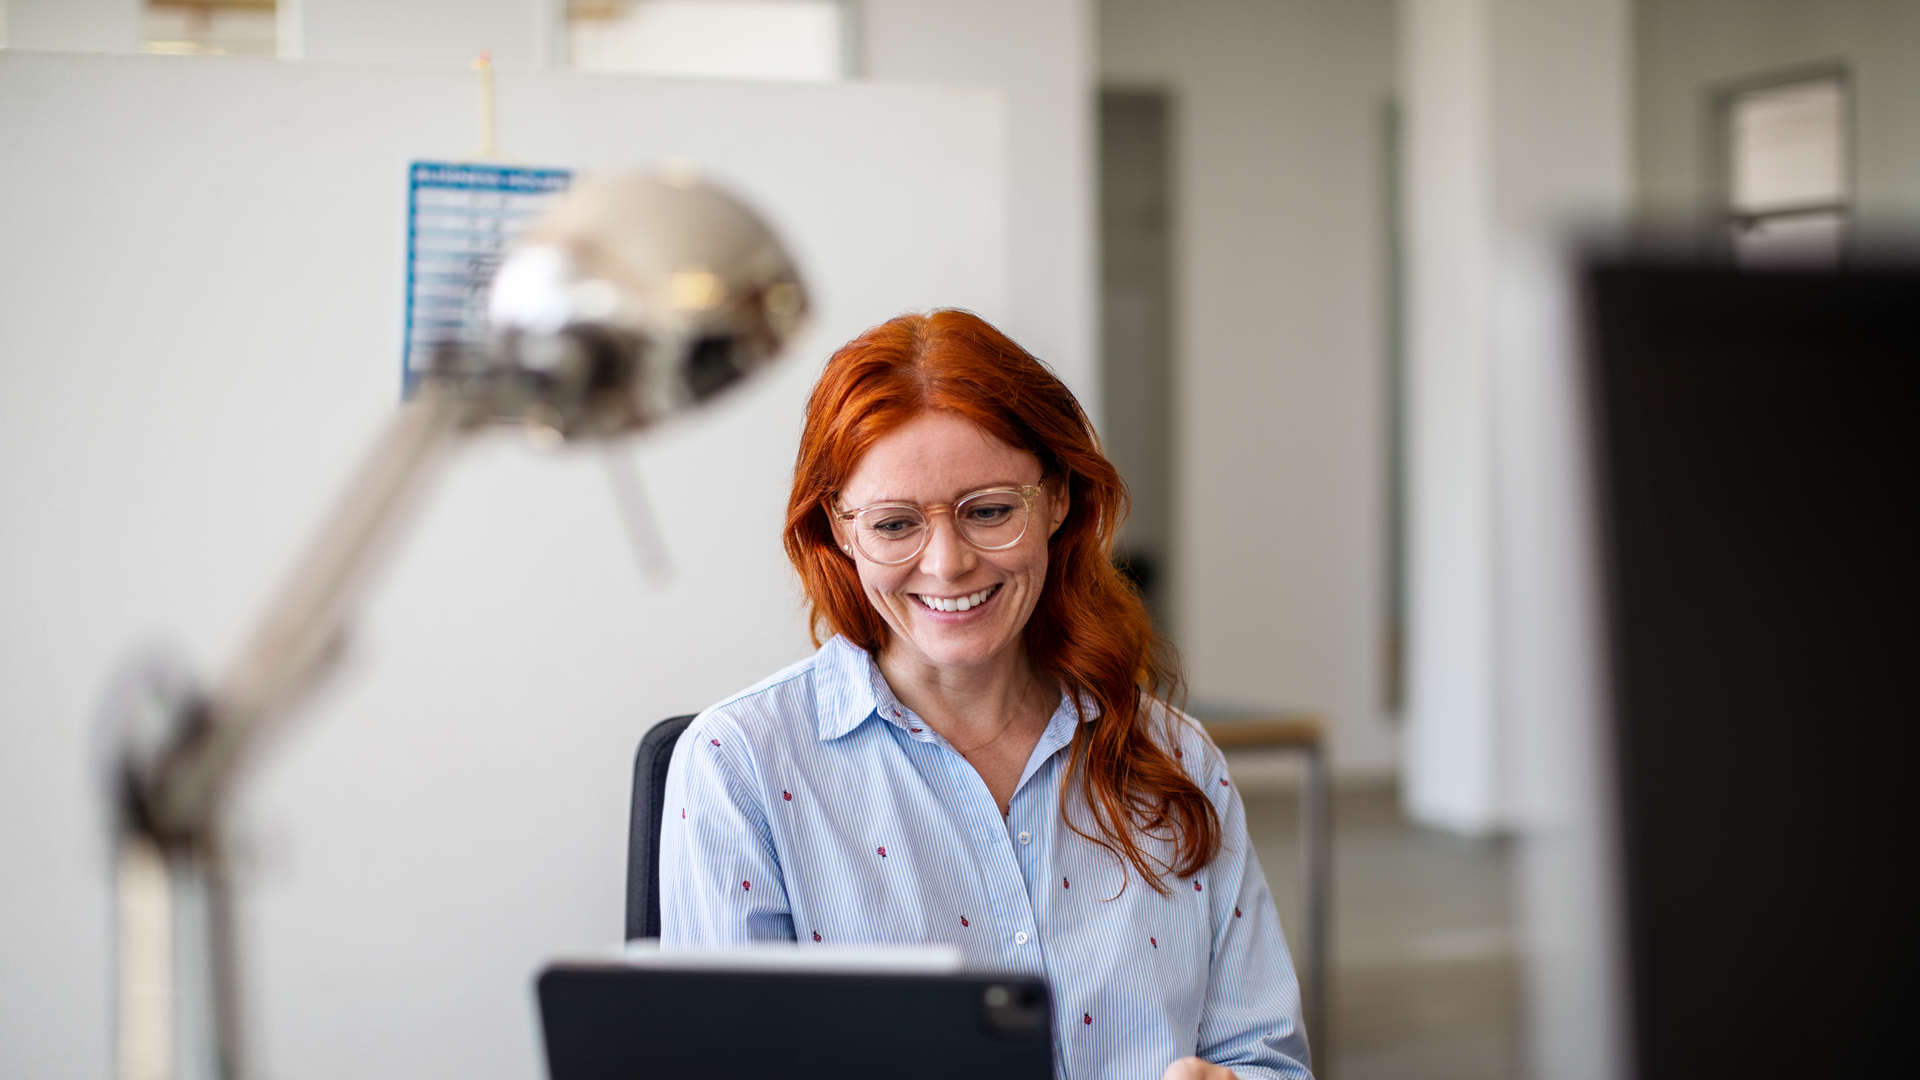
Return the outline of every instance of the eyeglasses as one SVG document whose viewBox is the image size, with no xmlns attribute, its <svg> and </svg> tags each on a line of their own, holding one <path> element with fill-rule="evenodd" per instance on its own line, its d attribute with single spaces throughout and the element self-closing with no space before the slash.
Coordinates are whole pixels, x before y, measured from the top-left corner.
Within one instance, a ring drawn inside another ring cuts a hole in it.
<svg viewBox="0 0 1920 1080">
<path fill-rule="evenodd" d="M 1044 490 L 1038 485 L 986 489 L 968 494 L 953 503 L 921 507 L 900 502 L 840 510 L 828 507 L 829 512 L 845 525 L 854 545 L 871 561 L 884 565 L 897 565 L 913 559 L 924 550 L 931 532 L 930 518 L 936 513 L 951 512 L 958 534 L 969 546 L 988 552 L 1005 550 L 1017 544 L 1023 537 L 1031 517 L 1031 503 Z"/>
</svg>

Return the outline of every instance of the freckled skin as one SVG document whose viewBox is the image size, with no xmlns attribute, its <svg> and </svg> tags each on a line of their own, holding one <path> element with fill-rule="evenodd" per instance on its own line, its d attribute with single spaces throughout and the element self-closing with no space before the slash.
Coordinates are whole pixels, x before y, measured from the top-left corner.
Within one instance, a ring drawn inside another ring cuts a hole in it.
<svg viewBox="0 0 1920 1080">
<path fill-rule="evenodd" d="M 1067 507 L 1049 491 L 1033 505 L 1034 516 L 1019 544 L 1005 551 L 983 552 L 965 543 L 954 530 L 950 513 L 934 515 L 926 548 L 916 558 L 898 566 L 887 566 L 857 558 L 863 591 L 892 632 L 886 649 L 895 665 L 941 668 L 970 668 L 1002 662 L 1020 648 L 1021 634 L 1040 596 L 1048 565 L 1047 539 L 1065 516 Z M 954 413 L 928 412 L 874 443 L 840 490 L 843 508 L 898 501 L 927 505 L 944 504 L 986 487 L 1032 485 L 1042 480 L 1042 465 L 1035 455 L 1010 446 Z M 972 594 L 996 585 L 1002 587 L 975 619 L 934 619 L 913 594 L 950 598 Z"/>
<path fill-rule="evenodd" d="M 1040 485 L 1022 539 L 1003 550 L 985 552 L 965 542 L 948 512 L 931 515 L 926 546 L 916 557 L 893 567 L 876 563 L 851 547 L 865 597 L 889 629 L 877 661 L 898 699 L 953 745 L 979 773 L 1004 815 L 1023 769 L 1059 699 L 1059 688 L 1036 672 L 1025 651 L 1023 632 L 1046 583 L 1049 539 L 1070 513 L 1065 477 L 1046 477 L 1039 457 L 1009 445 L 956 414 L 936 410 L 922 414 L 874 443 L 837 493 L 841 509 L 893 502 L 939 507 L 986 488 Z M 984 593 L 991 595 L 965 612 L 932 611 L 916 597 L 952 600 Z M 836 541 L 845 548 L 852 543 L 845 523 L 833 518 Z"/>
</svg>

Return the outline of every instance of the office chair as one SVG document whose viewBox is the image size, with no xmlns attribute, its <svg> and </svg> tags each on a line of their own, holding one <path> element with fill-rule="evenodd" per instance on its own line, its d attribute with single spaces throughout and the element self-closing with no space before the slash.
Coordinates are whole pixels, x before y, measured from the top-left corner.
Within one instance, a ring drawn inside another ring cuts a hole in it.
<svg viewBox="0 0 1920 1080">
<path fill-rule="evenodd" d="M 625 939 L 660 937 L 661 917 L 659 866 L 659 842 L 664 812 L 665 784 L 677 739 L 697 716 L 689 714 L 666 719 L 650 729 L 640 742 L 635 758 L 631 799 Z"/>
</svg>

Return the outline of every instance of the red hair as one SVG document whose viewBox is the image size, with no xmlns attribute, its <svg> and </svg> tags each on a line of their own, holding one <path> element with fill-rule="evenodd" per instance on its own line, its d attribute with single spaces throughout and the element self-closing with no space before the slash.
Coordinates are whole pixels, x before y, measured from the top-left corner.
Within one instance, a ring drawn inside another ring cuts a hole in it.
<svg viewBox="0 0 1920 1080">
<path fill-rule="evenodd" d="M 817 647 L 825 628 L 878 656 L 889 630 L 863 594 L 856 567 L 837 548 L 824 507 L 875 442 L 928 410 L 950 410 L 998 438 L 1039 458 L 1049 478 L 1066 477 L 1070 513 L 1050 539 L 1045 586 L 1023 634 L 1031 660 L 1068 694 L 1094 702 L 1099 716 L 1077 727 L 1062 793 L 1062 815 L 1075 831 L 1132 865 L 1153 888 L 1164 893 L 1163 874 L 1191 877 L 1211 862 L 1222 844 L 1217 810 L 1151 729 L 1157 720 L 1149 700 L 1175 701 L 1183 689 L 1173 648 L 1156 631 L 1138 595 L 1111 562 L 1116 531 L 1127 510 L 1127 492 L 1078 401 L 1050 369 L 988 323 L 967 311 L 940 310 L 900 316 L 863 333 L 833 354 L 810 395 L 794 475 L 783 543 L 811 602 L 810 629 Z M 1065 802 L 1075 780 L 1093 817 L 1091 833 L 1074 822 Z M 1172 862 L 1162 863 L 1142 846 L 1143 836 L 1172 842 Z M 1163 721 L 1179 723 L 1170 707 Z"/>
</svg>

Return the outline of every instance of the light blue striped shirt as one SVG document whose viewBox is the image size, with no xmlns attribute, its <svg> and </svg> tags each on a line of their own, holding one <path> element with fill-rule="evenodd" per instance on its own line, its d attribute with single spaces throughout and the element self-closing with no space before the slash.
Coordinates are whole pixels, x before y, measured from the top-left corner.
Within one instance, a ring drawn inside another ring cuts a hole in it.
<svg viewBox="0 0 1920 1080">
<path fill-rule="evenodd" d="M 679 740 L 668 777 L 661 854 L 663 943 L 713 946 L 764 940 L 849 943 L 950 943 L 961 948 L 970 967 L 1035 973 L 1047 978 L 1054 996 L 1057 1074 L 1072 1080 L 1157 1080 L 1170 1062 L 1191 1054 L 1233 1068 L 1241 1078 L 1309 1076 L 1297 985 L 1274 905 L 1248 838 L 1243 807 L 1218 752 L 1194 723 L 1173 724 L 1188 773 L 1214 801 L 1223 826 L 1224 849 L 1198 877 L 1166 880 L 1172 895 L 1162 897 L 1106 851 L 1070 830 L 1061 817 L 1060 788 L 1079 711 L 1064 696 L 1028 762 L 1004 819 L 983 780 L 958 752 L 896 699 L 867 652 L 835 637 L 815 655 L 702 713 Z M 1150 840 L 1146 850 L 1167 860 L 1172 844 Z"/>
</svg>

